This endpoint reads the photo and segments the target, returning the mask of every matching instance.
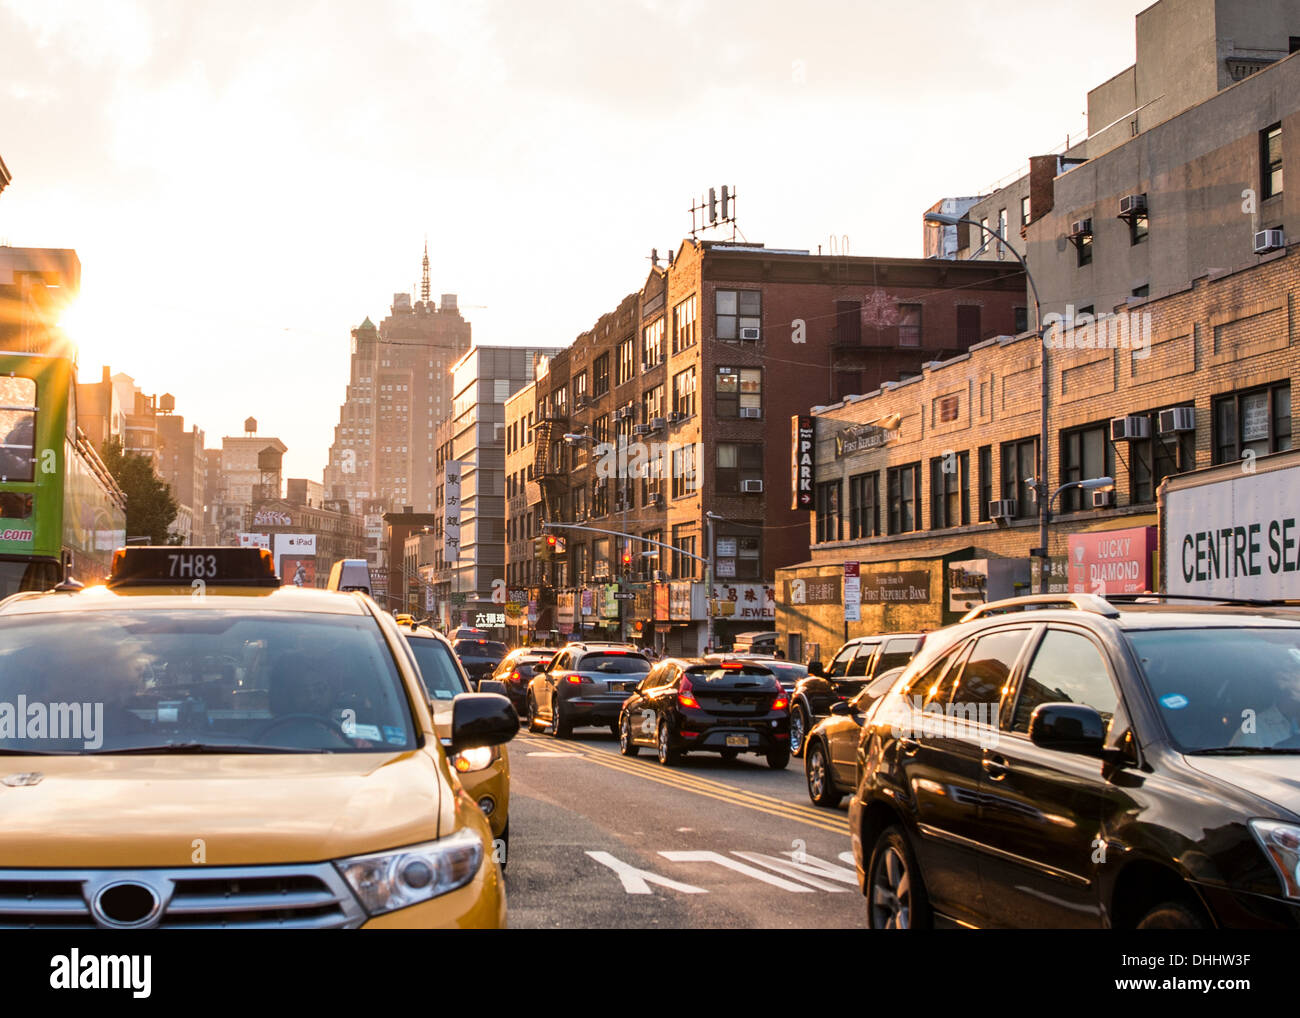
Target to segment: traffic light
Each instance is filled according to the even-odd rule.
[[[556,552],[557,548],[558,539],[554,534],[549,534],[545,536],[546,547],[545,551],[548,558]]]

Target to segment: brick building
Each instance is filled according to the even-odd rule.
[[[768,603],[775,569],[807,558],[809,537],[789,503],[787,446],[790,416],[920,370],[924,363],[953,355],[984,339],[1025,327],[1024,281],[1016,268],[988,263],[830,256],[744,244],[688,240],[634,292],[551,360],[531,399],[509,403],[506,422],[507,489],[515,533],[529,533],[528,517],[630,533],[672,546],[649,558],[656,546],[578,530],[566,533],[566,550],[539,570],[518,560],[540,609],[554,602],[557,628],[629,634],[683,653],[700,649],[706,640],[705,512],[716,514],[716,593],[724,603]],[[764,619],[759,614],[718,620],[718,643]],[[525,536],[510,542],[514,554],[530,552]],[[612,597],[620,583],[633,598]]]
[[[813,547],[809,561],[778,571],[777,626],[792,657],[831,653],[847,635],[937,627],[953,621],[974,603],[1038,589],[1030,550],[1039,544],[1038,506],[1032,483],[1038,465],[1040,345],[1032,333],[982,342],[966,354],[927,366],[922,375],[816,411],[815,506],[808,525]],[[1177,293],[1146,302],[1134,314],[1149,315],[1149,344],[1085,347],[1086,334],[1056,331],[1049,336],[1049,493],[1068,481],[1108,475],[1117,483],[1111,496],[1068,491],[1055,504],[1048,548],[1052,590],[1106,590],[1123,592],[1157,588],[1159,549],[1155,548],[1156,490],[1165,476],[1291,449],[1293,426],[1291,388],[1300,366],[1300,250],[1247,269],[1197,278]],[[842,587],[845,561],[861,563],[862,621],[845,623]],[[869,425],[892,413],[902,417],[894,433]]]

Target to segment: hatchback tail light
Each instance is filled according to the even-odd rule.
[[[785,710],[789,708],[789,699],[784,690],[780,690],[773,701],[771,709],[775,711],[781,710]]]
[[[522,681],[522,678],[518,670],[513,670],[509,676],[509,681],[516,682]]]
[[[581,685],[583,681],[582,677],[579,675],[573,674],[566,676],[566,682],[573,684]]]
[[[683,676],[678,690],[677,697],[679,705],[685,707],[698,709],[700,705],[693,695],[693,686],[688,676]]]

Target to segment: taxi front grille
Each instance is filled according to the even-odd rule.
[[[159,903],[156,916],[141,925],[147,928],[178,929],[206,929],[347,928],[359,926],[366,918],[354,896],[332,865],[325,863],[300,866],[71,871],[65,870],[0,870],[0,929],[60,928],[65,929],[112,927],[94,904],[101,889],[126,881],[144,886],[154,892]]]

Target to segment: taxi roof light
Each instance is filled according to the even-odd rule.
[[[269,549],[227,547],[160,546],[130,546],[118,548],[114,553],[107,587],[158,585],[191,587],[198,580],[206,586],[279,587],[280,579],[275,572],[273,560]]]

